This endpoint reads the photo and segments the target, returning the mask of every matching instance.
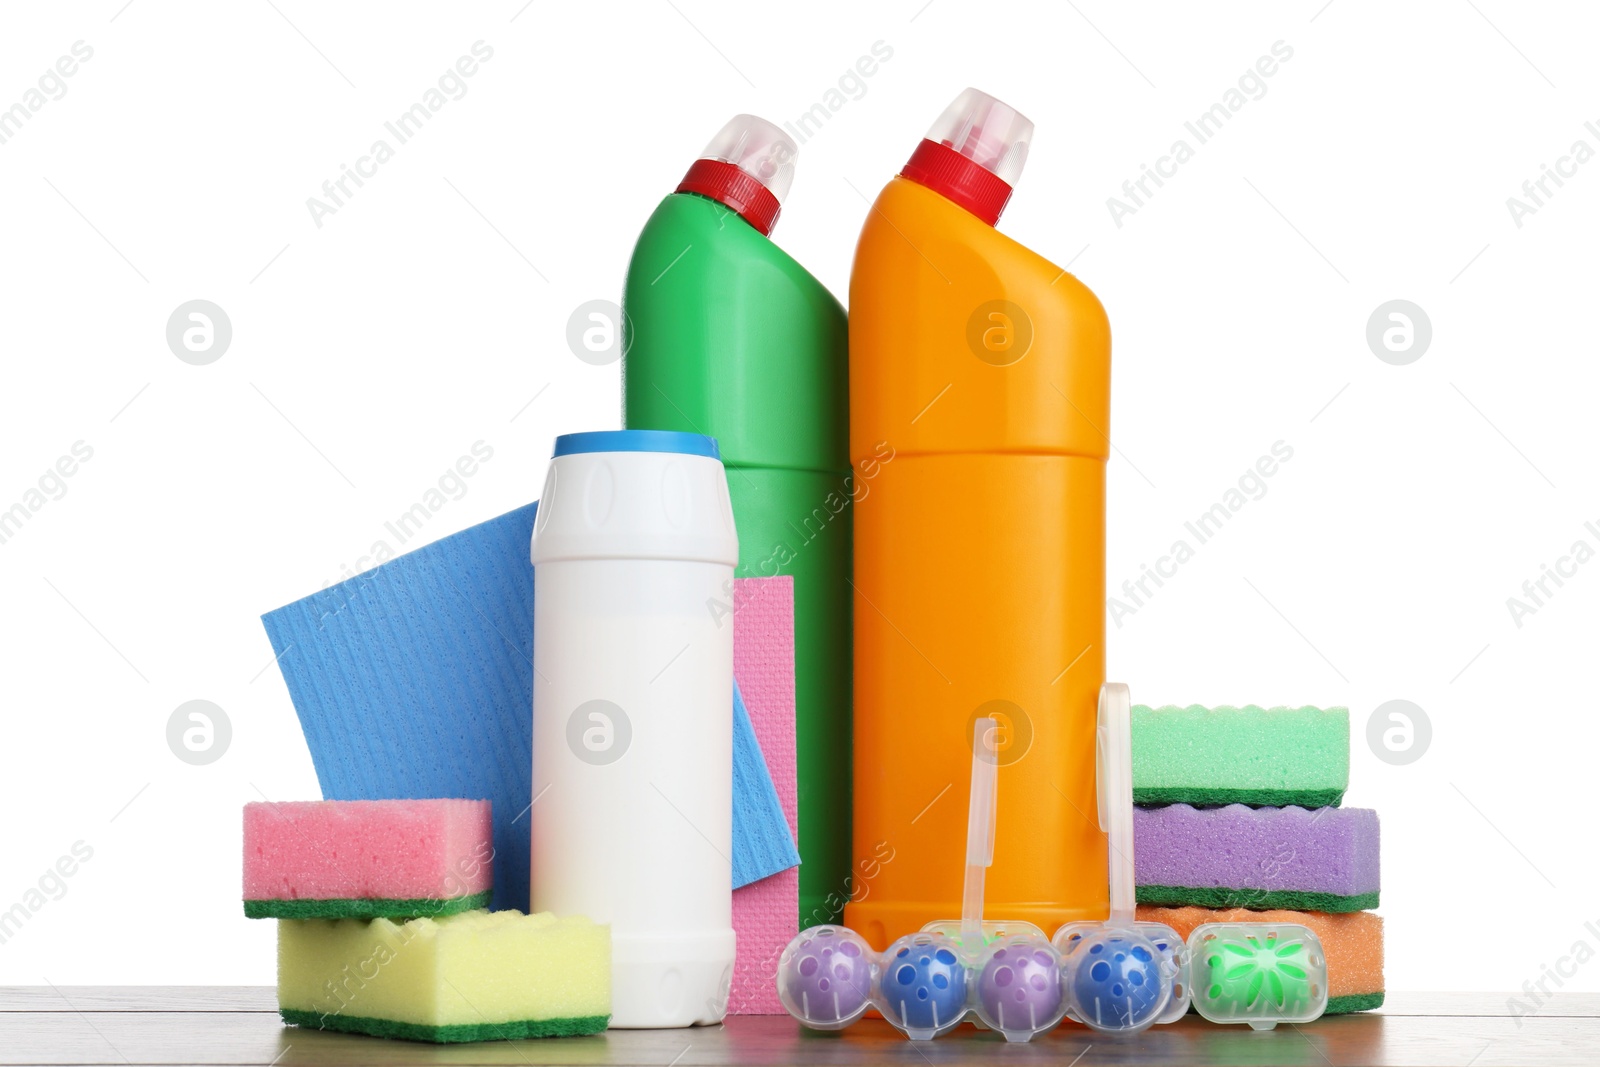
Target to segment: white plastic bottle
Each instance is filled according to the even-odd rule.
[[[714,440],[697,434],[626,429],[559,436],[537,514],[531,548],[535,572],[531,902],[533,910],[582,915],[611,924],[613,947],[613,1028],[655,1028],[717,1023],[725,1014],[735,952],[731,902],[732,621],[714,608],[728,598],[739,550],[725,474]]]

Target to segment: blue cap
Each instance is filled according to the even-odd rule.
[[[721,461],[716,439],[702,434],[673,431],[632,429],[630,430],[596,431],[560,435],[555,440],[554,457],[573,454],[612,452],[653,452],[672,453],[701,456]]]

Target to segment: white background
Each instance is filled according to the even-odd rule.
[[[1116,332],[1109,584],[1135,577],[1280,439],[1294,458],[1142,608],[1111,629],[1110,672],[1144,702],[1348,704],[1354,724],[1350,802],[1382,812],[1389,989],[1514,989],[1598,933],[1594,832],[1596,561],[1516,626],[1505,602],[1600,520],[1594,465],[1596,231],[1600,162],[1589,163],[1519,228],[1505,202],[1600,120],[1599,15],[1581,5],[1346,0],[1218,5],[931,3],[764,5],[658,0],[629,4],[340,5],[97,0],[93,4],[8,6],[0,19],[0,108],[16,102],[79,39],[94,55],[1,149],[0,509],[17,502],[80,439],[94,454],[0,551],[5,811],[0,910],[11,906],[79,840],[94,854],[0,951],[0,983],[269,983],[274,975],[273,926],[240,917],[239,810],[247,800],[316,797],[316,779],[258,615],[337,579],[479,439],[495,454],[429,524],[427,541],[532,500],[556,433],[618,425],[618,369],[581,363],[565,344],[567,317],[584,300],[616,297],[636,232],[713,132],[738,110],[793,122],[881,40],[894,54],[806,145],[775,238],[842,297],[866,205],[957,91],[977,84],[1031,116],[1038,136],[1002,229],[1071,268],[1104,299]],[[1281,39],[1294,56],[1144,207],[1115,226],[1106,204]],[[305,205],[481,39],[494,57],[320,229]],[[231,348],[209,367],[180,363],[164,341],[167,316],[195,297],[221,304],[234,326]],[[1417,302],[1433,322],[1432,347],[1408,367],[1381,363],[1364,340],[1368,315],[1395,297]],[[1426,709],[1434,740],[1417,763],[1391,767],[1367,749],[1367,716],[1395,697]],[[180,763],[164,738],[169,714],[196,697],[227,710],[232,747],[209,767]],[[1600,990],[1600,965],[1585,964],[1565,988]]]

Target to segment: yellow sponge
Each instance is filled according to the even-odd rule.
[[[279,920],[278,999],[283,1020],[299,1026],[436,1042],[454,1042],[598,1033],[606,1028],[611,1011],[610,929],[586,918],[478,910],[439,918],[417,918],[400,924],[387,919]]]

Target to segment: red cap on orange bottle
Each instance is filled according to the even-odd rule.
[[[991,225],[997,222],[1022,171],[1033,132],[1033,123],[1010,106],[974,88],[968,88],[950,105],[930,129],[901,172],[901,176],[936,191]]]

